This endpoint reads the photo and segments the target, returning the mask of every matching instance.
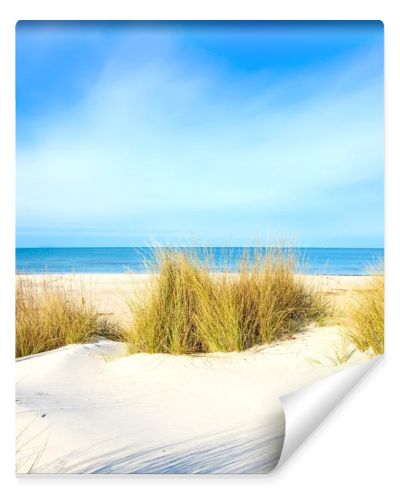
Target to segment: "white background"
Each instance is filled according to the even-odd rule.
[[[158,497],[191,498],[244,498],[254,500],[258,498],[357,499],[399,499],[399,451],[400,336],[399,319],[400,300],[399,197],[400,144],[399,108],[400,26],[395,1],[292,1],[269,2],[204,0],[200,2],[154,1],[138,4],[113,0],[109,2],[76,0],[58,2],[41,0],[8,2],[3,0],[0,9],[0,142],[1,148],[0,177],[0,265],[1,333],[0,352],[1,436],[0,493],[3,498],[47,499],[82,498],[86,497],[119,499],[123,495],[139,498]],[[314,433],[281,470],[268,476],[110,476],[52,477],[34,476],[16,479],[14,473],[14,302],[14,259],[15,145],[14,36],[15,22],[20,19],[328,19],[379,19],[385,23],[385,81],[386,143],[385,187],[386,223],[385,253],[386,275],[386,353],[384,362],[369,374]]]

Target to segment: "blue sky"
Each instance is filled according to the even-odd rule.
[[[17,246],[139,246],[153,243],[172,244],[248,245],[268,241],[283,241],[305,246],[383,247],[383,185],[384,163],[383,81],[383,25],[379,22],[241,22],[203,23],[19,22],[16,29],[17,161]]]

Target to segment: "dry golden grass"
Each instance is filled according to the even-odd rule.
[[[90,342],[97,335],[117,340],[119,336],[118,329],[114,323],[107,318],[102,316],[81,296],[62,286],[58,286],[48,279],[44,279],[40,282],[26,277],[21,277],[17,279],[16,290],[16,357],[20,357],[38,353],[74,343]]]
[[[260,251],[252,263],[244,256],[239,273],[210,273],[209,268],[213,266],[212,254],[203,264],[195,255],[172,250],[161,250],[158,256],[158,272],[152,279],[148,293],[130,303],[132,318],[128,327],[124,328],[123,334],[132,352],[187,354],[224,351],[240,351],[254,346],[288,338],[308,324],[325,318],[328,314],[328,306],[320,294],[295,275],[296,262],[293,256],[284,251],[269,251],[264,254]]]
[[[367,351],[371,349],[376,354],[383,354],[384,350],[384,277],[382,273],[378,275],[371,276],[369,285],[367,288],[358,291],[357,297],[349,312],[349,319],[345,324],[349,337],[356,347],[361,351]]]

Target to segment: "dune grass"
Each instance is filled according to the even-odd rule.
[[[376,355],[383,354],[384,350],[384,278],[383,273],[370,276],[369,286],[364,289],[358,291],[356,300],[352,305],[349,312],[349,318],[345,325],[349,337],[358,350],[363,351],[372,350]]]
[[[16,357],[26,356],[57,348],[68,344],[90,342],[97,335],[117,340],[119,336],[119,331],[116,325],[110,319],[99,314],[85,299],[64,286],[58,286],[55,282],[45,278],[40,281],[25,277],[18,277],[16,285]]]
[[[157,262],[157,273],[153,275],[149,290],[130,302],[132,317],[128,326],[123,329],[123,335],[129,346],[131,352],[186,354],[228,351],[241,351],[254,346],[288,338],[312,322],[321,320],[328,315],[328,306],[320,294],[295,275],[296,262],[294,256],[284,250],[259,252],[252,261],[245,254],[237,273],[213,273],[209,270],[216,266],[212,255],[202,263],[194,254],[166,249],[159,251]]]

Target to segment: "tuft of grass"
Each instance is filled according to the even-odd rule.
[[[344,333],[341,333],[341,337],[340,342],[335,347],[332,355],[328,356],[328,358],[334,366],[339,366],[347,363],[351,358],[355,351],[355,349],[350,342],[349,336]]]
[[[367,351],[371,349],[376,355],[383,354],[384,350],[384,277],[382,273],[370,277],[370,281],[368,287],[359,291],[356,299],[350,310],[349,319],[346,325],[349,337],[359,351]]]
[[[320,321],[328,315],[328,306],[320,294],[295,274],[296,264],[295,257],[285,250],[261,251],[251,260],[244,254],[237,273],[212,273],[210,269],[217,269],[212,254],[202,262],[193,254],[176,250],[159,250],[157,258],[157,273],[153,275],[149,290],[139,298],[129,303],[132,315],[130,323],[123,330],[123,335],[129,346],[131,352],[186,354],[226,351],[241,351],[254,346],[288,338],[311,322]]]
[[[115,340],[119,340],[119,331],[115,324],[108,318],[102,316],[81,296],[62,286],[58,286],[45,277],[41,282],[28,277],[19,277],[16,284],[16,357],[20,357],[35,354],[57,348],[68,344],[89,342],[93,340],[95,336],[103,336]]]

